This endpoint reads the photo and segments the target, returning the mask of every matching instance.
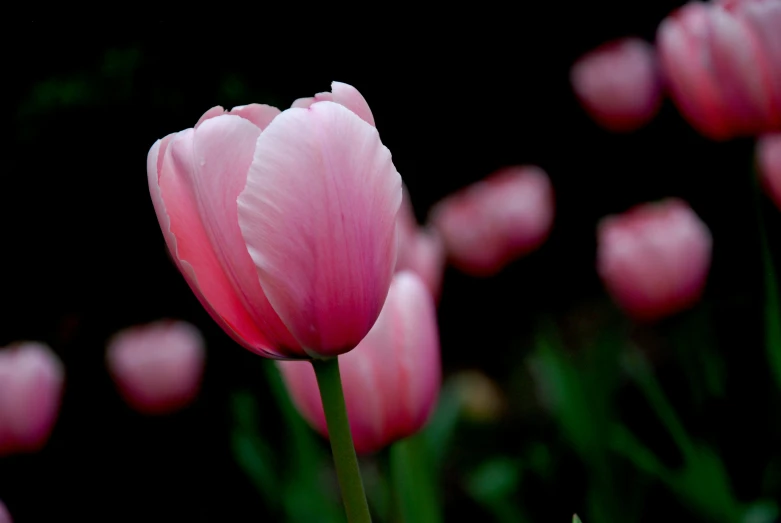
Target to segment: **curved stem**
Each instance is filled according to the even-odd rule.
[[[311,360],[316,375],[325,414],[329,437],[344,505],[349,523],[362,523],[371,522],[371,518],[355,451],[347,415],[337,357],[325,360]]]

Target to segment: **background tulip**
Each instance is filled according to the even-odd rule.
[[[634,130],[648,123],[657,113],[661,103],[661,84],[654,50],[651,45],[637,38],[624,38],[603,45],[583,56],[573,66],[570,73],[570,81],[579,100],[591,117],[598,123],[609,130],[621,132]]]
[[[0,523],[12,523],[12,520],[10,514],[2,501],[0,501]]]
[[[189,404],[198,393],[204,368],[205,350],[203,337],[197,329],[188,323],[179,321],[161,321],[150,324],[128,328],[116,334],[109,342],[106,357],[107,366],[121,395],[132,408],[146,414],[166,414],[177,410]]]
[[[662,67],[671,95],[684,116],[699,132],[713,139],[722,140],[743,135],[753,135],[781,129],[781,31],[781,3],[776,0],[752,0],[748,1],[728,1],[712,3],[690,2],[673,13],[659,26],[656,39]]]
[[[355,108],[358,114],[330,100],[280,112],[275,108],[255,104],[237,107],[226,114],[218,107],[207,111],[194,128],[159,139],[150,149],[147,167],[150,191],[159,221],[169,247],[188,283],[215,320],[241,345],[266,357],[302,359],[311,355],[332,356],[351,350],[370,330],[387,295],[396,256],[395,220],[401,197],[400,178],[375,128],[364,120],[372,117],[361,95],[350,85],[335,83],[331,98]]]
[[[507,167],[483,180],[447,197],[435,206],[431,214],[431,222],[443,239],[449,261],[463,272],[479,276],[488,276],[496,273],[512,260],[539,247],[547,237],[552,226],[554,213],[553,191],[548,177],[542,169],[534,166]]]
[[[775,133],[763,136],[757,141],[757,162],[762,183],[771,199],[775,202],[776,206],[781,210],[781,133]]]
[[[638,320],[654,320],[680,311],[689,307],[698,300],[704,287],[711,260],[712,239],[708,229],[686,203],[678,199],[668,199],[661,202],[640,205],[623,214],[604,218],[599,224],[597,232],[597,266],[598,272],[608,290],[615,300],[626,312]]]
[[[410,270],[416,273],[425,283],[435,300],[440,296],[442,283],[445,267],[446,255],[443,242],[438,232],[432,227],[420,227],[415,216],[408,191],[404,186],[402,201],[397,220],[398,253],[395,271]]]
[[[360,453],[373,452],[397,440],[417,432],[426,421],[436,402],[441,379],[439,343],[434,302],[425,285],[417,275],[407,270],[395,274],[386,303],[375,325],[356,349],[339,358],[348,417],[356,450]],[[327,435],[326,424],[314,372],[309,362],[277,362],[296,406],[309,423],[322,434]]]
[[[58,417],[64,381],[64,368],[58,357],[45,344],[34,342],[24,342],[12,347],[0,350],[0,455],[39,451],[47,442]]]

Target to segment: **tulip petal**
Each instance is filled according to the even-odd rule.
[[[292,108],[279,115],[258,138],[245,189],[239,197],[239,223],[265,295],[285,324],[310,354],[332,356],[351,350],[366,334],[376,320],[388,292],[396,255],[395,222],[401,199],[401,180],[376,130],[343,106],[330,102],[317,102],[307,109]]]
[[[236,115],[248,120],[257,126],[261,130],[265,129],[275,117],[279,115],[281,112],[278,108],[263,104],[250,104],[248,105],[234,107],[228,114]]]
[[[341,104],[349,109],[368,123],[376,127],[374,118],[369,106],[365,99],[356,88],[348,84],[334,81],[331,85],[333,98],[332,101]]]
[[[277,355],[267,337],[257,329],[233,288],[215,254],[203,225],[192,190],[185,182],[183,175],[178,172],[169,149],[172,142],[192,142],[194,131],[190,129],[171,135],[153,145],[148,158],[148,175],[151,195],[169,249],[178,267],[203,306],[221,327],[240,345],[261,355],[273,357]]]

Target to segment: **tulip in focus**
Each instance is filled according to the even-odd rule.
[[[282,112],[275,108],[258,104],[236,107],[227,113],[220,107],[209,109],[193,127],[158,140],[149,151],[147,167],[149,186],[155,210],[171,254],[196,296],[221,327],[240,345],[263,356],[281,359],[304,359],[335,356],[353,349],[372,327],[386,298],[396,259],[396,216],[401,200],[401,181],[387,148],[382,145],[366,101],[354,87],[334,81],[331,93],[322,93]]]
[[[757,141],[757,163],[762,183],[766,191],[777,207],[781,210],[781,133],[776,133],[763,136]]]
[[[602,45],[579,59],[572,68],[570,78],[574,91],[584,108],[597,123],[609,130],[620,132],[632,131],[648,123],[657,113],[661,103],[661,84],[654,49],[650,44],[637,38],[626,38]]]
[[[0,501],[0,523],[12,523],[12,520],[10,514],[2,501]]]
[[[498,272],[509,262],[538,248],[548,236],[552,226],[554,215],[554,202],[553,191],[549,178],[543,170],[534,166],[522,166],[505,168],[438,203],[432,211],[431,222],[443,238],[448,258],[452,264],[464,272],[476,276],[489,276]]]
[[[781,130],[781,24],[781,0],[729,0],[714,3],[690,2],[674,12],[659,27],[657,33],[657,45],[663,72],[673,99],[686,119],[703,135],[717,140]]]
[[[439,341],[434,301],[422,280],[414,272],[402,271],[395,275],[384,307],[375,325],[357,348],[339,358],[339,362],[348,416],[355,447],[358,453],[370,453],[417,432],[426,422],[436,402],[441,380]],[[295,404],[305,419],[320,433],[327,436],[326,422],[313,368],[308,362],[277,362]]]
[[[416,220],[408,191],[403,186],[403,196],[397,219],[398,253],[395,271],[410,270],[416,273],[425,283],[435,300],[440,297],[443,276],[445,268],[445,251],[443,242],[438,232],[430,227],[421,228]]]
[[[203,337],[196,327],[181,321],[161,321],[147,325],[132,327],[119,332],[109,342],[106,355],[107,366],[123,399],[134,409],[145,414],[167,414],[180,409],[191,403],[199,391],[204,368],[205,352]]]
[[[48,441],[59,413],[64,382],[64,368],[58,357],[45,344],[34,342],[24,342],[12,347],[0,349],[0,456],[18,453],[36,452],[42,449]]]
[[[598,224],[597,271],[614,300],[631,316],[640,321],[653,321],[688,308],[698,301],[704,288],[711,259],[712,237],[707,227],[686,203],[678,199],[668,199],[660,202],[640,205],[621,215],[606,217]]]

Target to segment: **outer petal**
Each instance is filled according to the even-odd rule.
[[[298,341],[312,354],[331,356],[352,350],[366,334],[376,320],[387,294],[396,257],[396,215],[401,201],[401,179],[391,161],[390,153],[382,144],[376,130],[340,104],[320,101],[307,109],[289,109],[276,118],[259,138],[245,188],[239,198],[239,223],[263,289],[271,304]]]
[[[331,82],[332,91],[319,93],[313,97],[305,98],[300,98],[294,101],[290,108],[308,108],[314,103],[324,101],[330,101],[338,103],[346,107],[356,114],[369,124],[376,127],[372,113],[367,102],[356,88],[348,84],[337,82]]]
[[[246,348],[267,357],[288,357],[287,353],[279,353],[267,335],[258,328],[234,287],[234,283],[225,272],[222,266],[203,222],[191,177],[195,167],[192,152],[195,130],[190,129],[168,137],[159,144],[155,144],[150,152],[148,163],[150,190],[157,214],[168,245],[175,261],[191,288],[209,313],[233,339]],[[179,161],[175,163],[171,148],[177,148]],[[246,126],[255,127],[247,121]],[[153,160],[156,152],[157,160]],[[235,118],[239,122],[245,121]]]
[[[351,85],[336,81],[331,84],[333,101],[346,107],[356,114],[369,124],[376,127],[374,118],[367,102],[357,89]]]
[[[250,105],[237,106],[226,113],[221,106],[217,106],[210,109],[200,118],[194,127],[197,129],[204,122],[210,119],[227,114],[239,116],[251,122],[261,130],[265,129],[268,125],[281,111],[273,106],[262,104],[248,104]]]

